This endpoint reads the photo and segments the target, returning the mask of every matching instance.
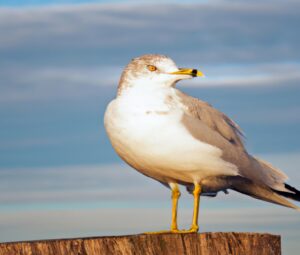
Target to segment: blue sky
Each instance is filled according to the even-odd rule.
[[[159,184],[140,175],[121,162],[114,152],[106,136],[102,122],[106,105],[115,95],[117,83],[122,69],[133,57],[147,53],[160,53],[169,55],[181,66],[198,68],[206,74],[207,79],[196,79],[178,84],[179,88],[210,103],[230,116],[240,125],[246,134],[246,145],[251,153],[262,157],[285,171],[291,177],[290,184],[300,187],[300,175],[298,169],[300,157],[300,85],[300,36],[298,32],[300,22],[299,3],[295,1],[258,1],[214,1],[176,5],[170,2],[164,5],[152,4],[146,7],[130,2],[129,6],[118,1],[113,5],[85,1],[85,5],[65,4],[55,4],[48,6],[49,1],[41,1],[41,5],[30,1],[19,1],[0,1],[0,44],[0,119],[0,241],[133,233],[168,227],[170,210],[169,191]],[[215,199],[203,199],[201,214],[202,231],[258,231],[282,234],[285,254],[291,254],[299,248],[299,238],[300,216],[294,211],[265,203],[231,192],[230,196],[221,195]],[[188,228],[192,206],[190,196],[184,194],[181,204],[180,222],[182,227]],[[8,3],[19,8],[6,8]],[[29,224],[33,230],[28,233]],[[139,214],[145,215],[141,220]]]
[[[88,4],[92,3],[107,4],[129,4],[127,3],[133,4],[138,3],[140,4],[149,3],[149,4],[157,2],[164,3],[179,3],[182,1],[174,0],[165,0],[155,1],[145,0],[141,1],[135,0],[9,0],[11,1],[4,0],[0,0],[0,6],[18,7],[22,7],[43,6],[59,5],[80,4]],[[206,0],[199,1],[193,0],[189,0],[184,2],[186,3],[205,2]]]
[[[23,7],[26,6],[40,6],[51,5],[70,4],[77,4],[96,3],[107,3],[111,2],[116,3],[128,2],[129,1],[115,0],[110,1],[106,0],[87,0],[89,1],[83,0],[12,0],[8,1],[2,0],[0,1],[0,5],[5,6],[12,6],[16,7],[19,6]]]

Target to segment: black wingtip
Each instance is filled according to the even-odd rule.
[[[293,187],[288,184],[285,183],[285,188],[299,195],[300,195],[300,191]]]
[[[288,184],[285,183],[285,188],[290,191],[292,192],[287,192],[275,190],[274,191],[278,194],[291,199],[298,201],[300,201],[300,191],[293,187]]]

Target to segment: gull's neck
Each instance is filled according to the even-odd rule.
[[[120,91],[120,92],[117,96],[117,100],[123,109],[132,109],[129,111],[139,112],[156,111],[163,112],[169,111],[170,107],[170,99],[174,98],[176,94],[176,89],[172,87],[166,86],[160,86],[157,84],[148,84],[142,83],[144,84],[137,84],[133,86],[128,86]]]
[[[117,96],[121,96],[128,93],[134,93],[139,94],[139,93],[143,94],[150,93],[161,93],[169,91],[173,88],[172,84],[167,84],[163,82],[159,83],[151,81],[153,80],[145,79],[127,80],[123,80],[121,79],[118,87]]]

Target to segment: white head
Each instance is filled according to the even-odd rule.
[[[185,79],[189,79],[198,76],[204,76],[201,72],[195,69],[178,68],[173,60],[166,56],[162,55],[151,54],[147,54],[133,59],[125,68],[120,79],[118,90],[118,95],[124,90],[131,87],[138,86],[142,86],[173,87],[180,80]]]

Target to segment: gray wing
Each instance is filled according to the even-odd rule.
[[[198,119],[211,129],[215,131],[230,143],[238,147],[244,147],[243,140],[243,134],[241,130],[237,124],[224,114],[211,106],[207,103],[200,100],[187,95],[182,92],[178,90],[178,95],[185,109],[185,113],[193,117]]]
[[[189,132],[196,138],[202,141],[217,147],[222,150],[222,158],[238,167],[240,175],[256,183],[261,183],[276,190],[289,191],[284,187],[287,177],[284,173],[265,162],[248,154],[245,148],[242,140],[243,134],[239,127],[228,117],[205,102],[189,96],[178,90],[177,94],[183,106],[185,113],[182,120],[183,123]]]

